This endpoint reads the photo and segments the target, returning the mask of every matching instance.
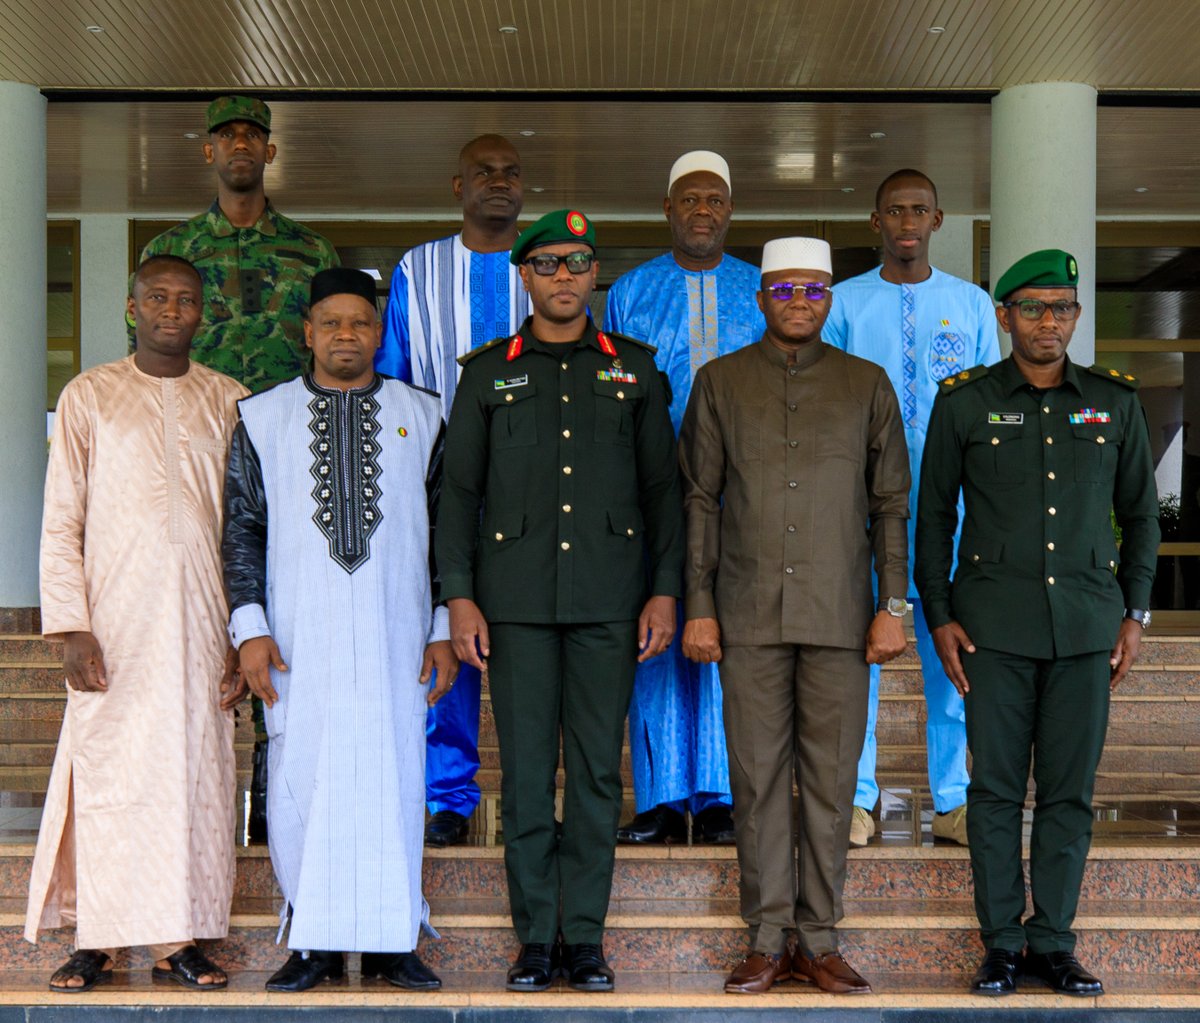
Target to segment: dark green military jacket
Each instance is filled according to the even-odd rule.
[[[204,286],[203,322],[193,341],[190,358],[239,381],[255,393],[300,375],[308,367],[308,353],[304,344],[303,325],[311,278],[320,270],[340,265],[334,247],[320,235],[275,211],[269,203],[254,227],[235,228],[215,202],[206,212],[155,237],[142,252],[142,261],[152,255],[171,254],[190,260],[201,274]]]
[[[976,645],[1029,657],[1048,659],[1110,649],[1115,641],[1125,607],[1148,608],[1159,539],[1157,492],[1147,426],[1133,377],[1100,367],[1082,370],[1067,360],[1063,383],[1043,393],[1030,386],[1011,358],[989,367],[976,367],[943,381],[931,414],[921,470],[914,575],[931,629],[957,619]],[[950,579],[960,485],[966,510],[953,585]],[[1110,510],[1123,531],[1119,554],[1115,543]]]
[[[436,554],[443,599],[472,598],[490,622],[571,624],[630,620],[638,616],[648,595],[680,596],[684,547],[681,497],[674,432],[668,414],[668,396],[649,347],[616,334],[599,334],[590,319],[580,342],[552,346],[535,339],[529,318],[517,334],[465,355],[446,435],[443,484],[436,530]]]

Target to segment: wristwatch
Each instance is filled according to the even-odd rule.
[[[1151,624],[1151,612],[1145,609],[1127,608],[1125,611],[1124,618],[1138,622],[1144,630]]]
[[[886,611],[890,615],[897,618],[904,618],[910,609],[906,599],[893,597],[886,600],[880,600],[877,606],[877,613]]]

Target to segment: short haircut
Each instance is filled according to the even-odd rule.
[[[882,181],[877,190],[875,198],[875,210],[879,211],[883,195],[888,186],[901,179],[918,179],[924,181],[933,193],[935,208],[938,202],[937,188],[932,179],[922,171],[911,168],[904,168],[891,173]]]
[[[203,278],[193,263],[185,258],[176,255],[163,253],[149,256],[140,263],[130,280],[130,294],[132,295],[134,286],[140,281],[144,281],[147,277],[154,273],[172,269],[189,273],[195,277],[203,292]]]

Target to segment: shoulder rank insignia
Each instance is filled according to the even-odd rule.
[[[941,390],[950,391],[977,381],[986,376],[989,368],[985,365],[979,365],[969,369],[965,369],[958,373],[952,374],[941,380]]]
[[[519,335],[515,335],[509,342],[505,358],[509,362],[513,361],[522,354],[523,346],[523,338]]]
[[[510,338],[502,337],[493,340],[458,357],[457,361],[460,366],[464,366],[469,362],[485,352],[495,348],[500,345],[509,343]]]
[[[1137,390],[1141,383],[1135,376],[1115,369],[1098,365],[1093,365],[1088,368],[1088,372],[1132,390]]]
[[[617,349],[607,334],[603,332],[597,332],[597,340],[602,351],[607,355],[614,358],[617,356]]]
[[[613,337],[625,342],[634,345],[647,351],[652,355],[657,353],[657,347],[641,340],[622,334],[612,332],[603,335],[611,344]]]

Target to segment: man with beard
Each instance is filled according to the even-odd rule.
[[[943,224],[934,183],[920,171],[903,168],[888,176],[878,188],[870,226],[882,237],[883,265],[837,285],[823,337],[827,343],[884,367],[900,401],[913,478],[910,496],[909,545],[911,578],[919,473],[929,415],[941,381],[972,365],[992,363],[1000,357],[992,303],[982,288],[931,267],[929,256],[930,237]],[[928,774],[933,807],[932,835],[966,845],[966,737],[963,701],[941,667],[915,587],[910,583],[906,595],[913,598],[916,646],[921,662],[927,716],[925,725]],[[879,705],[880,668],[873,664],[866,736],[859,764],[854,813],[849,840],[852,846],[865,846],[876,829],[871,813],[878,799],[875,731]]]
[[[463,208],[463,227],[458,234],[415,247],[403,256],[393,272],[382,343],[374,365],[380,372],[434,391],[441,396],[444,417],[449,417],[460,370],[457,359],[489,341],[514,334],[530,311],[529,297],[510,258],[523,198],[520,159],[514,147],[499,135],[482,135],[464,145],[450,187]],[[479,766],[478,742],[481,678],[473,665],[463,664],[455,688],[428,711],[427,727],[426,800],[430,815],[425,834],[426,843],[440,848],[462,842],[481,795],[474,779]]]
[[[1041,980],[1058,993],[1086,997],[1103,995],[1103,984],[1076,960],[1073,924],[1092,832],[1094,779],[1104,742],[1111,695],[1139,655],[1159,543],[1158,504],[1148,429],[1134,376],[1099,366],[1078,368],[1066,354],[1079,314],[1077,260],[1060,249],[1029,253],[999,277],[996,316],[1013,343],[1011,357],[990,366],[975,366],[943,380],[929,423],[918,506],[916,578],[943,669],[964,699],[973,773],[966,803],[975,906],[986,955],[971,984],[973,994],[997,996],[1012,993],[1021,972]],[[1036,791],[1029,842],[1029,885],[1034,912],[1025,919],[1026,889],[1022,867],[1022,836],[1031,760]],[[954,540],[962,507],[962,532],[956,570]]]
[[[203,324],[193,343],[192,359],[229,376],[256,393],[302,374],[309,360],[301,341],[310,280],[319,270],[339,265],[338,256],[328,240],[276,211],[265,194],[264,170],[276,157],[276,145],[270,141],[271,111],[265,102],[246,96],[221,96],[207,108],[208,141],[202,146],[206,162],[216,170],[218,194],[209,210],[157,236],[144,249],[142,260],[158,254],[175,254],[192,262],[203,280]],[[253,713],[256,734],[249,827],[251,839],[266,840],[266,784],[267,740],[260,701],[253,699]]]
[[[726,161],[715,152],[697,151],[682,155],[671,168],[663,208],[672,236],[672,250],[620,277],[608,292],[604,328],[643,340],[657,348],[656,363],[671,383],[671,422],[678,433],[696,372],[706,362],[758,340],[765,325],[754,299],[760,277],[757,268],[723,252],[733,208],[730,173]],[[643,844],[686,840],[685,811],[691,811],[693,841],[725,844],[734,842],[728,767],[721,710],[721,688],[716,664],[693,664],[684,657],[677,641],[664,655],[639,667],[630,708],[629,729],[637,814],[618,834],[619,842]]]
[[[444,489],[437,526],[436,552],[455,650],[462,662],[488,669],[501,759],[501,807],[511,915],[522,949],[505,982],[511,991],[542,991],[550,985],[556,959],[572,988],[588,991],[610,991],[615,983],[602,949],[622,795],[620,768],[622,740],[635,666],[665,651],[675,631],[683,552],[678,469],[664,385],[645,344],[596,330],[587,311],[597,272],[594,229],[582,212],[564,209],[545,215],[518,238],[512,254],[535,310],[514,336],[465,355],[462,381],[447,430]],[[555,821],[555,778],[561,749],[566,778],[560,828]]]
[[[856,763],[865,727],[870,664],[884,662],[904,651],[903,611],[907,561],[908,461],[896,397],[882,368],[823,344],[820,335],[830,305],[831,263],[827,241],[786,237],[764,246],[759,300],[767,327],[762,340],[700,368],[679,437],[687,527],[685,655],[699,663],[721,663],[741,883],[741,911],[749,932],[749,951],[725,981],[727,993],[761,993],[790,976],[834,993],[865,994],[871,987],[839,954],[836,924],[840,921]],[[793,778],[799,790],[799,828],[794,827]],[[883,607],[872,599],[872,562]]]

